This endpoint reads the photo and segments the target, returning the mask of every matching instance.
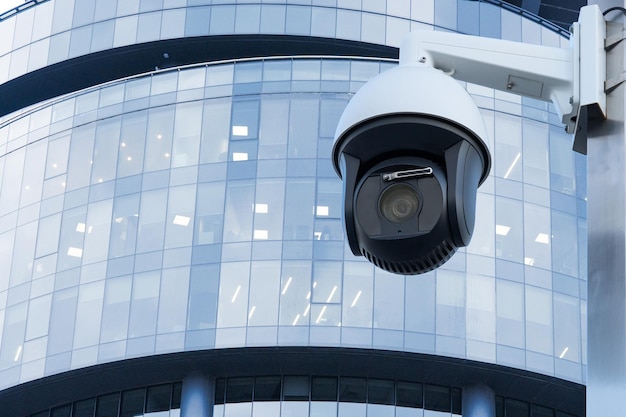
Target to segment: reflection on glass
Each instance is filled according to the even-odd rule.
[[[232,262],[222,264],[219,285],[219,297],[218,316],[217,321],[218,327],[230,327],[245,326],[247,321],[248,311],[249,282],[250,266],[250,262]]]

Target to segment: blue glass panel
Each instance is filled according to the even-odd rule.
[[[210,15],[211,9],[208,7],[198,7],[191,10],[187,15],[185,26],[185,36],[200,36],[209,34],[209,29]]]

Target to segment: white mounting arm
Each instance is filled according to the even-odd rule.
[[[605,92],[606,64],[604,45],[606,34],[605,18],[596,4],[581,9],[578,21],[572,27],[572,35],[569,49],[527,44],[517,42],[435,31],[415,31],[406,37],[400,48],[400,65],[424,64],[441,70],[460,80],[553,103],[569,133],[576,133],[580,107],[591,106],[599,117],[606,118],[606,96]]]

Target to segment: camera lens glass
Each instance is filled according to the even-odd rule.
[[[392,222],[401,223],[414,216],[417,212],[419,201],[416,191],[410,186],[406,184],[399,183],[391,186],[385,189],[382,194],[379,203],[379,207],[381,212],[386,219]]]

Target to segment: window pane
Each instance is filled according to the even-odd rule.
[[[180,306],[187,306],[189,279],[189,267],[165,269],[162,272],[162,277],[160,289],[160,301],[158,307],[158,320],[157,333],[179,332],[185,330],[186,310]]]
[[[98,397],[97,402],[96,414],[95,417],[118,417],[118,414],[120,395],[119,393],[110,394]]]
[[[218,328],[246,326],[248,313],[248,300],[249,284],[250,262],[230,262],[221,264],[221,274],[219,284]]]
[[[134,417],[143,414],[144,408],[145,394],[145,390],[142,388],[129,391],[122,392],[122,398],[120,412],[120,417]]]
[[[21,190],[21,182],[15,180],[15,175],[4,175],[2,179],[0,198],[0,215],[6,214],[18,208],[19,198]],[[25,153],[24,148],[11,153],[4,158],[4,171],[13,173],[18,176],[22,176]]]
[[[142,111],[125,115],[122,120],[121,133],[117,172],[117,178],[138,174],[142,172],[144,156],[144,151],[146,139],[146,129],[148,114],[146,111]]]
[[[171,384],[166,384],[168,385],[163,385],[148,387],[147,392],[146,411],[147,413],[152,412],[165,411],[170,409],[171,392]]]
[[[283,396],[283,400],[288,401],[309,401],[309,396],[310,384],[309,377],[299,376],[285,376],[284,379]]]
[[[236,11],[235,29],[235,33],[258,33],[260,24],[260,6],[257,5],[245,6],[238,5]]]
[[[429,410],[448,412],[450,412],[451,398],[450,387],[431,385],[426,384],[425,387],[425,408]]]
[[[526,314],[526,348],[529,350],[542,353],[549,355],[553,355],[553,331],[552,326],[553,322],[552,315],[553,308],[551,291],[533,287],[527,285],[526,289],[525,308]]]
[[[473,275],[469,275],[466,279],[467,281],[466,304],[466,336],[471,339],[480,340],[495,343],[496,334],[495,311],[496,306],[495,293],[495,279],[491,277]]]
[[[500,113],[496,113],[495,124],[495,136],[499,138],[496,144],[495,175],[501,178],[521,181],[522,177],[522,155],[521,150],[522,140],[522,131],[521,120],[517,117]]]
[[[139,223],[137,247],[137,252],[143,252],[162,249],[163,245],[167,198],[167,189],[151,191],[142,193],[139,217]]]
[[[182,392],[182,384],[183,383],[179,382],[178,383],[174,383],[172,387],[172,396],[171,409],[178,409],[180,408]]]
[[[285,184],[283,179],[257,179],[255,202],[254,227],[253,238],[265,240],[281,240],[283,233],[283,222],[284,196]]]
[[[128,325],[128,316],[130,308],[131,288],[132,281],[130,276],[106,279],[106,281],[102,319],[102,325],[100,341],[102,343],[125,339],[127,335]]]
[[[559,191],[565,194],[576,195],[575,171],[574,158],[571,148],[571,138],[555,126],[551,126],[550,131],[550,158],[551,186],[554,191]]]
[[[76,322],[74,336],[74,349],[98,344],[99,339],[104,291],[104,281],[100,281],[80,286],[76,316]]]
[[[536,405],[532,405],[532,417],[554,417],[554,410]]]
[[[74,287],[67,290],[58,291],[54,293],[48,339],[48,355],[53,355],[71,350],[72,346],[74,326],[78,294],[78,288]],[[6,333],[6,324],[4,330]]]
[[[219,265],[194,266],[191,273],[190,284],[187,328],[190,330],[197,330],[215,327],[217,310],[217,302],[219,275]]]
[[[52,299],[52,295],[48,295],[30,300],[29,306],[25,340],[31,340],[39,337],[44,336],[48,333],[48,328],[50,313]]]
[[[200,163],[219,162],[224,162],[228,160],[228,145],[230,134],[230,129],[231,99],[214,99],[216,100],[205,101],[203,112],[203,124],[200,151]]]
[[[496,197],[496,225],[495,234],[496,256],[503,259],[519,262],[523,262],[523,240],[524,236],[523,223],[523,206],[521,201],[500,197]]]
[[[316,216],[326,218],[341,218],[341,213],[343,205],[343,195],[342,182],[334,178],[332,179],[318,179],[318,183],[316,203]]]
[[[381,380],[373,379],[368,379],[368,403],[377,404],[382,404],[393,405],[395,400],[394,395],[394,381]]]
[[[289,101],[284,99],[277,99],[271,98],[264,98],[261,104],[261,114],[259,138],[259,159],[282,158],[286,158],[287,146],[287,140],[289,132],[288,118],[289,110]],[[268,69],[268,62],[265,65],[265,77],[273,75]]]
[[[312,377],[311,385],[311,401],[337,401],[338,389],[338,383],[337,378],[333,377]]]
[[[409,331],[427,333],[434,333],[435,329],[436,293],[436,277],[434,273],[430,273],[406,278],[405,313],[405,330]]]
[[[497,343],[517,347],[523,348],[525,343],[524,330],[524,289],[522,284],[515,283],[503,280],[498,280],[497,285]]]
[[[505,408],[506,406],[506,417],[529,417],[529,404],[525,402],[510,399],[506,399]]]
[[[119,147],[119,143],[117,139],[120,135],[121,121],[119,117],[100,122],[97,127],[94,148],[92,171],[93,175],[92,179],[92,183],[99,183],[111,180],[115,178],[116,172]]]
[[[24,334],[26,324],[27,312],[27,301],[7,308],[3,331],[3,335],[2,346],[0,352],[0,369],[6,369],[16,365],[16,356],[19,362],[21,359],[21,352],[23,348]]]
[[[255,381],[254,392],[254,401],[280,401],[281,393],[281,377],[257,377]]]
[[[149,111],[146,142],[145,149],[145,171],[154,171],[169,168],[171,159],[174,119],[174,106],[167,106],[165,107],[153,108]]]
[[[554,330],[555,344],[554,355],[561,359],[577,362],[580,362],[580,342],[581,338],[580,331],[580,312],[579,299],[556,293],[554,293]]]
[[[548,140],[549,134],[547,125],[529,120],[524,120],[523,125],[523,144],[524,166],[523,165],[524,182],[547,188],[549,187],[550,175],[548,158],[549,154]]]
[[[86,224],[80,228],[85,236],[83,248],[83,262],[86,264],[106,260],[108,256],[109,240],[111,225],[112,200],[106,200],[101,202],[88,205]]]
[[[52,140],[48,143],[48,148],[45,174],[45,178],[51,178],[66,172],[67,166],[69,146],[69,135],[58,139]]]
[[[87,400],[79,401],[74,403],[72,417],[93,417],[94,413],[95,403],[95,399],[92,398]]]
[[[139,204],[140,196],[136,194],[132,195],[116,197],[114,205],[111,227],[109,251],[109,257],[114,258],[134,254],[137,241],[139,218]]]
[[[423,400],[422,385],[417,383],[406,382],[398,381],[396,384],[396,406],[418,408],[422,408]]]
[[[253,378],[229,378],[227,382],[226,397],[226,403],[248,402],[252,401],[253,385]]]
[[[462,390],[458,388],[452,388],[451,403],[451,410],[452,414],[461,415],[462,409]]]
[[[145,273],[135,274],[133,277],[133,283],[130,315],[129,322],[129,331],[128,336],[129,338],[153,335],[156,329],[156,323],[160,281],[160,271],[154,271]]]
[[[311,290],[311,265],[310,261],[284,261],[282,269],[280,301],[280,325],[307,325],[309,321]]]
[[[196,201],[196,185],[187,185],[189,186],[171,187],[169,189],[165,241],[165,248],[191,246],[193,234],[194,212]]]
[[[278,313],[279,299],[280,261],[273,261],[261,262],[257,261],[252,263],[252,273],[250,281],[250,296],[248,316],[248,325],[253,326],[265,326],[276,325],[278,321]]]
[[[346,262],[344,265],[343,288],[342,326],[355,327],[371,327],[373,319],[373,310],[372,306],[373,296],[373,267],[369,263],[357,262]]]
[[[51,417],[70,417],[71,407],[70,405],[66,405],[64,406],[58,407],[54,409],[52,409],[51,413]]]
[[[46,148],[45,143],[29,144],[25,160],[25,167],[29,168],[24,170],[22,178],[22,187],[20,199],[20,207],[26,206],[40,200],[42,191],[46,156]]]
[[[208,244],[220,243],[222,240],[224,217],[224,208],[225,186],[225,182],[217,182],[213,183],[206,183],[198,184],[196,216],[196,221],[195,244],[199,245]]]
[[[314,277],[312,297],[312,302],[317,303],[339,303],[341,299],[342,290],[341,286],[342,282],[342,264],[338,262],[331,262],[319,261],[314,263]]]
[[[298,126],[298,129],[293,129],[290,133],[288,147],[288,155],[292,158],[315,158],[317,154],[319,103],[318,100],[310,99],[295,99],[291,101],[290,116],[290,126]]]
[[[335,131],[341,115],[347,103],[346,99],[343,98],[339,99],[325,99],[321,101],[320,116],[320,129],[319,133],[320,137],[334,137]],[[348,80],[349,76],[349,67],[347,62],[332,62],[325,62],[322,75],[324,79]]]
[[[252,240],[252,225],[254,202],[254,183],[251,181],[232,181],[227,186],[225,215],[224,228],[224,241],[229,242],[248,241]]]
[[[310,240],[313,236],[313,212],[315,204],[315,183],[314,179],[304,178],[291,178],[287,180],[285,198],[290,203],[285,207],[283,240]]]
[[[225,400],[226,386],[226,379],[224,378],[218,378],[217,380],[216,378],[215,389],[215,404],[224,404]]]
[[[202,124],[202,102],[194,102],[192,103],[180,104],[176,106],[176,115],[174,129],[174,135],[172,149],[172,166],[177,167],[193,165],[198,163],[198,153],[200,141],[200,136]]]
[[[339,386],[339,401],[348,402],[366,403],[366,380],[363,378],[341,378]]]
[[[552,271],[576,277],[579,275],[578,266],[578,261],[579,257],[578,250],[578,234],[577,226],[578,220],[576,216],[553,210],[552,215]]]
[[[404,326],[404,277],[392,274],[376,269],[374,281],[374,324],[375,328],[402,330]]]
[[[63,211],[63,217],[61,225],[61,236],[59,242],[59,249],[58,270],[64,270],[81,265],[82,251],[84,238],[84,234],[78,231],[80,224],[85,224],[86,210],[86,206],[75,209]]]
[[[436,320],[437,318],[436,328],[437,334],[460,337],[465,337],[465,316],[466,312],[465,305],[465,274],[440,270],[437,273],[437,284],[436,295],[437,303]]]
[[[242,139],[254,139],[258,138],[259,112],[260,102],[257,100],[248,100],[246,101],[234,101],[232,104],[231,139],[235,140]]]
[[[61,215],[60,213],[55,215],[40,219],[39,224],[36,252],[36,257],[44,256],[58,251],[57,250],[59,237]]]

